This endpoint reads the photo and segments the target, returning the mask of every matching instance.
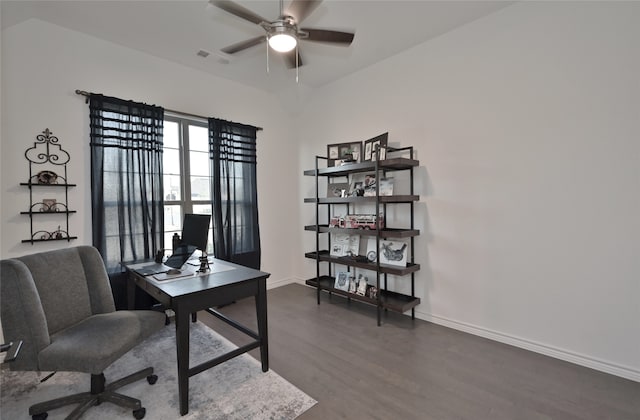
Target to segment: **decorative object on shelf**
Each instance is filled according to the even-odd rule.
[[[381,178],[379,181],[379,195],[382,196],[392,196],[393,194],[394,183],[394,179],[392,178]]]
[[[380,260],[381,264],[385,264],[401,266],[405,267],[407,259],[407,242],[395,240],[393,241],[384,240],[380,242],[381,249],[380,256]]]
[[[374,286],[370,286],[368,289],[367,293],[368,297],[372,299],[376,299],[377,297],[377,288]]]
[[[376,148],[378,148],[380,152],[380,160],[386,160],[386,151],[388,143],[388,132],[367,140],[364,143],[364,161],[376,161]]]
[[[341,234],[334,234],[331,249],[330,255],[339,257],[353,255],[358,255],[359,251],[359,247],[360,235],[355,235],[345,234],[339,233]]]
[[[70,187],[75,187],[75,184],[69,184],[67,178],[67,164],[70,160],[70,155],[61,146],[57,137],[52,134],[54,133],[47,128],[41,134],[37,135],[33,147],[27,148],[24,154],[29,164],[29,173],[27,182],[20,185],[29,187],[29,211],[20,212],[30,217],[30,239],[22,240],[23,243],[32,243],[53,240],[70,240],[78,238],[69,235],[69,215],[76,212],[68,209],[68,191]],[[66,220],[64,230],[60,225],[56,231],[40,230],[35,221],[37,215],[43,213],[54,213],[59,216],[64,216]],[[56,190],[57,198],[46,198],[39,202],[34,199],[34,189],[43,189]]]
[[[57,183],[58,175],[54,172],[50,170],[44,170],[35,175],[38,183],[48,185]]]
[[[380,229],[384,228],[384,217],[381,213],[377,218],[375,214],[350,214],[352,215],[338,216],[332,216],[329,222],[329,227],[333,227],[349,229],[357,229],[374,230],[377,228],[377,224]]]
[[[45,212],[56,212],[60,210],[57,208],[57,204],[56,199],[43,199],[41,209],[40,211]]]
[[[358,286],[356,292],[357,295],[364,296],[366,295],[367,287],[368,283],[368,279],[367,277],[360,274],[358,280]]]
[[[372,172],[370,173],[357,173],[352,175],[351,180],[351,195],[356,196],[376,196],[376,174]]]
[[[350,272],[346,272],[342,271],[344,272],[338,272],[336,275],[334,286],[335,288],[340,290],[347,291],[349,290],[350,280]]]
[[[357,282],[355,278],[355,277],[352,276],[350,279],[349,286],[349,293],[354,293],[355,295],[357,288]]]
[[[344,164],[356,163],[361,161],[362,142],[353,142],[349,143],[330,144],[327,147],[328,166],[340,166]]]
[[[33,233],[31,241],[32,240],[46,241],[53,240],[57,240],[70,239],[68,232],[61,229],[59,225],[57,230],[51,232],[42,230]],[[25,242],[30,242],[28,241],[22,241]]]
[[[350,183],[332,183],[327,185],[327,192],[326,197],[344,197],[348,196],[350,189]]]

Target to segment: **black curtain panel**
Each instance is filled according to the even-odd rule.
[[[260,268],[261,253],[258,214],[256,175],[256,127],[210,118],[209,127],[210,157],[212,161],[213,195],[212,212],[214,251],[216,258],[236,263],[256,269]]]
[[[95,94],[89,96],[90,116],[92,221],[93,244],[100,252],[105,262],[112,285],[117,307],[122,308],[126,303],[126,278],[120,262],[152,258],[158,250],[164,248],[163,230],[164,226],[162,160],[164,108]]]

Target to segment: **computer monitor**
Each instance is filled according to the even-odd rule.
[[[207,214],[185,214],[182,232],[181,244],[191,245],[203,252],[206,253],[207,249],[208,237],[211,216]]]

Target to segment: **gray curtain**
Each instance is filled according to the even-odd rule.
[[[214,252],[216,258],[259,269],[261,261],[260,235],[259,231],[256,170],[256,127],[210,118],[209,125],[210,157],[212,161],[213,195],[212,211]]]
[[[153,258],[157,250],[164,248],[163,230],[164,226],[162,160],[164,110],[160,107],[94,94],[89,96],[90,110],[91,170],[91,184],[93,235],[93,244],[100,252],[104,260],[111,280],[117,307],[122,309],[126,302],[126,278],[119,262]]]

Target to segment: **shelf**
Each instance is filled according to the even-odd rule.
[[[360,204],[370,203],[375,204],[377,197],[375,196],[359,196],[355,197],[343,197],[313,198],[304,198],[304,203],[331,204],[362,203]],[[379,196],[379,203],[407,203],[419,201],[420,197],[419,195],[393,195],[389,196]]]
[[[30,183],[26,182],[28,183],[20,183],[21,186],[26,186],[30,187],[34,186],[45,187],[75,187],[78,185],[74,184],[48,184],[34,183]]]
[[[349,257],[337,257],[329,255],[329,251],[324,250],[317,253],[314,251],[305,253],[305,257],[311,259],[335,263],[358,268],[367,269],[373,271],[378,271],[377,267],[378,267],[377,263],[355,261]],[[380,264],[380,273],[396,275],[401,276],[415,272],[420,270],[420,264],[407,263],[407,267],[396,266],[384,264]]]
[[[46,214],[72,214],[78,212],[74,210],[68,210],[66,211],[44,211],[40,212],[30,211],[25,211],[19,213],[21,214],[27,215]]]
[[[22,240],[22,243],[27,243],[42,242],[61,241],[68,241],[77,239],[76,235],[71,237],[60,238],[44,239],[36,239]]]
[[[355,163],[335,167],[319,168],[317,175],[320,176],[331,176],[346,175],[350,173],[365,172],[375,170],[375,161],[369,161],[365,162]],[[404,158],[393,158],[378,162],[378,170],[406,170],[419,165],[419,161],[414,159]],[[304,171],[304,176],[316,176],[316,170],[314,169]]]
[[[379,233],[375,229],[349,229],[333,227],[329,227],[328,225],[320,225],[318,229],[320,233],[332,233],[357,234],[363,236],[375,236]],[[419,235],[419,230],[413,229],[386,228],[379,231],[380,238],[405,238],[417,236]],[[316,225],[308,225],[303,228],[308,231],[316,232]]]
[[[393,311],[403,313],[415,307],[420,304],[420,298],[405,295],[387,290],[378,290],[380,295],[379,299],[381,307]],[[329,276],[321,276],[318,282],[318,278],[309,279],[304,282],[308,285],[315,287],[343,296],[372,305],[378,306],[378,299],[373,299],[344,291],[333,287],[335,279]]]

